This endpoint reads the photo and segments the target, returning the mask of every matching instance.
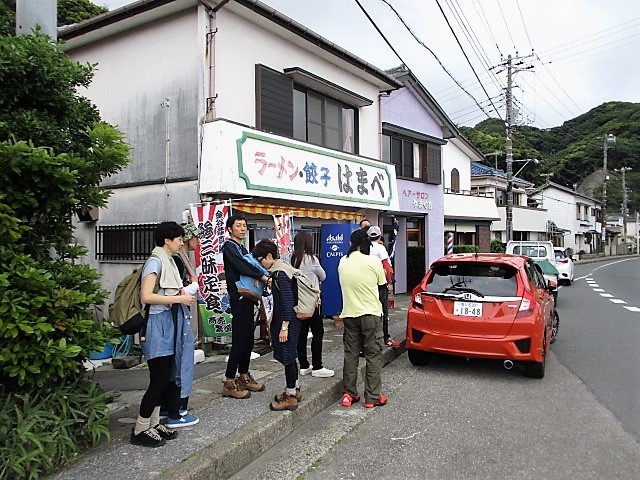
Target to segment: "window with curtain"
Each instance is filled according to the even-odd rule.
[[[293,101],[293,124],[294,138],[317,145],[350,153],[357,153],[356,125],[357,111],[355,107],[348,106],[336,100],[318,93],[296,86],[294,90]]]
[[[426,183],[441,184],[441,166],[440,145],[430,143],[423,140],[412,139],[404,136],[387,133],[383,133],[382,140],[382,160],[386,162],[394,164],[397,178],[405,178],[420,179]]]

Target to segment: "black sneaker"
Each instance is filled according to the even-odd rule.
[[[136,435],[135,436],[133,428],[132,431],[130,441],[132,444],[142,446],[154,448],[159,447],[165,444],[166,440],[157,432],[155,428],[150,428]]]
[[[163,439],[168,440],[172,440],[178,437],[178,432],[174,430],[168,429],[165,425],[159,424],[154,427],[154,428]]]

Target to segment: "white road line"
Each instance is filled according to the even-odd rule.
[[[612,294],[606,293],[600,293],[601,296],[607,298],[612,298],[613,296]]]
[[[593,291],[596,292],[603,292],[606,290],[599,288],[594,288]]]
[[[635,312],[640,312],[640,308],[636,307],[628,306],[624,306],[624,308],[630,311]]]
[[[593,283],[588,284],[592,287],[599,288],[599,284]]]
[[[623,300],[619,299],[615,299],[611,298],[610,301],[616,304],[625,304],[627,303]]]

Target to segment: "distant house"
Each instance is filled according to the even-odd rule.
[[[529,205],[527,190],[533,187],[533,183],[513,176],[513,206],[512,210],[513,220],[513,240],[547,240],[549,236],[547,210]],[[507,177],[504,171],[474,161],[471,165],[471,192],[476,195],[493,195],[500,220],[492,222],[491,227],[492,238],[503,242],[507,242],[506,223],[507,187]]]
[[[543,208],[548,212],[548,229],[549,237],[556,246],[570,248],[576,253],[583,251],[587,253],[595,253],[601,250],[602,242],[602,211],[601,202],[567,187],[551,182],[547,182],[541,186],[530,191],[529,194],[530,198],[538,207]]]
[[[451,234],[453,245],[478,245],[480,252],[489,252],[492,238],[491,229],[492,222],[500,222],[500,217],[494,196],[496,191],[488,187],[484,189],[472,187],[472,165],[482,160],[484,156],[463,136],[459,134],[450,139],[443,149],[444,160],[443,165],[445,242]]]

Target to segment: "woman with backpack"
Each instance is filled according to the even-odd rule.
[[[278,257],[278,246],[270,240],[262,240],[255,245],[252,254],[261,264],[264,268],[269,269],[272,274],[272,281],[271,285],[274,304],[272,319],[269,326],[273,355],[276,360],[283,364],[285,371],[286,388],[282,394],[276,395],[270,405],[272,411],[296,410],[302,394],[298,386],[297,345],[301,322],[297,317],[294,311],[294,297],[292,281],[283,270],[274,271],[282,261]]]
[[[153,233],[156,246],[143,268],[140,295],[142,303],[149,306],[149,311],[144,338],[141,334],[141,347],[149,368],[150,382],[141,402],[137,419],[131,435],[131,444],[149,447],[157,447],[178,436],[175,428],[198,424],[198,417],[179,416],[178,412],[182,386],[185,396],[189,395],[193,378],[193,336],[187,311],[195,300],[195,295],[184,294],[182,280],[172,255],[178,252],[183,245],[184,229],[175,222],[162,222]],[[160,423],[160,406],[165,399],[170,404],[169,415],[164,426]],[[154,291],[157,282],[160,289]]]
[[[336,372],[323,366],[322,357],[322,343],[324,332],[322,317],[319,303],[312,317],[302,323],[297,346],[300,374],[304,376],[310,373],[314,377],[333,377]],[[304,273],[311,281],[315,288],[320,289],[320,283],[326,279],[326,274],[319,261],[313,252],[313,236],[308,232],[298,232],[294,239],[294,250],[290,260],[291,265]],[[312,334],[311,347],[311,353],[312,361],[310,366],[307,356],[307,337],[310,329]]]

